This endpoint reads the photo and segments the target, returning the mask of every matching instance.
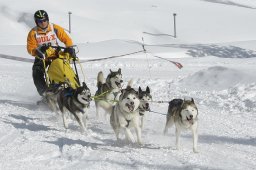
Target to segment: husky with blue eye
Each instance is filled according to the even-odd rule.
[[[169,102],[166,124],[164,131],[164,134],[167,134],[169,128],[173,126],[174,123],[176,127],[176,146],[179,151],[180,147],[180,135],[182,130],[186,130],[189,129],[192,131],[193,139],[193,150],[196,154],[198,152],[197,145],[198,139],[198,135],[197,131],[198,127],[198,110],[193,99],[193,97],[191,100],[173,99],[173,100]]]
[[[130,142],[135,143],[135,140],[133,135],[131,131],[132,128],[134,128],[137,136],[137,142],[138,144],[142,144],[141,135],[140,119],[139,110],[140,101],[139,99],[138,92],[129,86],[127,88],[122,90],[119,99],[118,103],[114,106],[113,105],[112,113],[110,117],[110,123],[116,135],[117,140],[121,139],[120,138],[119,133],[124,132],[126,140]]]

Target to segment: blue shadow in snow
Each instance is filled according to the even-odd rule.
[[[58,146],[61,153],[62,153],[63,150],[63,146],[66,145],[70,146],[73,145],[77,144],[82,146],[91,147],[92,149],[96,149],[100,146],[105,146],[105,144],[96,143],[92,143],[84,141],[79,139],[80,140],[75,140],[63,137],[64,138],[59,138],[55,141],[43,141],[45,142],[56,145]]]
[[[47,126],[43,125],[36,124],[33,122],[29,122],[35,120],[36,120],[36,119],[28,117],[21,115],[16,115],[12,114],[9,116],[17,120],[21,120],[22,121],[21,123],[17,123],[13,122],[10,120],[6,120],[4,121],[5,123],[13,125],[16,129],[26,129],[32,131],[46,131],[53,130],[57,131],[57,129],[51,128]]]
[[[4,121],[5,123],[10,124],[16,128],[17,129],[25,129],[36,132],[37,131],[48,131],[52,130],[57,131],[57,129],[51,128],[47,126],[43,125],[39,125],[31,122],[30,123],[26,123],[22,122],[23,123],[17,123],[9,121]]]
[[[9,116],[18,120],[23,120],[21,121],[28,122],[29,120],[33,121],[31,120],[37,120],[34,118],[32,118],[21,115],[17,115],[11,114]]]
[[[225,136],[221,136],[207,135],[200,135],[199,133],[199,140],[198,138],[199,143],[212,143],[221,144],[225,143],[234,144],[247,145],[256,146],[256,138],[251,138],[247,139],[241,138],[233,138]],[[191,138],[192,141],[192,135],[182,135],[182,137],[189,138]]]
[[[0,103],[13,105],[14,106],[22,107],[27,109],[30,110],[34,111],[35,110],[41,107],[35,103],[29,103],[17,101],[9,100],[0,100]],[[1,59],[1,55],[0,53],[0,57]]]

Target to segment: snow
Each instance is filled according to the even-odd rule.
[[[0,169],[8,170],[43,169],[189,169],[255,169],[256,165],[256,80],[255,71],[256,57],[255,36],[256,24],[254,20],[256,13],[256,2],[252,0],[157,0],[132,0],[126,1],[110,0],[106,1],[98,0],[91,1],[85,0],[67,1],[69,0],[41,1],[25,0],[21,1],[13,0],[6,1],[0,0],[0,19],[3,24],[0,28],[0,160]],[[40,98],[33,84],[31,67],[33,63],[4,59],[1,54],[32,59],[26,51],[26,38],[28,32],[34,24],[33,19],[33,13],[39,9],[45,9],[49,14],[52,22],[68,28],[68,11],[72,11],[72,30],[71,35],[79,49],[78,57],[83,60],[116,56],[142,50],[143,42],[148,53],[141,53],[119,58],[82,63],[85,75],[79,70],[80,79],[85,80],[93,95],[96,90],[96,78],[99,71],[103,71],[105,78],[110,70],[121,68],[125,84],[133,78],[135,88],[149,86],[154,101],[169,101],[175,98],[193,98],[199,110],[199,153],[193,153],[192,146],[192,135],[190,131],[183,132],[181,138],[181,150],[175,150],[175,128],[170,129],[167,136],[163,135],[168,104],[152,102],[151,106],[152,112],[147,113],[142,133],[143,145],[131,144],[117,141],[108,120],[104,120],[104,114],[101,110],[102,117],[97,120],[94,102],[92,102],[89,112],[89,124],[86,132],[82,133],[76,121],[70,120],[68,130],[64,129],[61,118],[46,107],[35,105]],[[177,13],[177,38],[173,38],[173,13]],[[158,56],[181,63],[184,67],[180,69],[168,61],[153,57]]]

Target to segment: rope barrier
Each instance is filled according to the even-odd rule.
[[[96,59],[82,60],[81,59],[81,63],[90,62],[104,60],[108,59],[119,58],[125,56],[131,55],[139,53],[144,52],[144,50],[139,50],[141,51],[132,52],[134,53],[129,53],[121,55],[108,57]]]
[[[144,52],[144,50],[139,50],[141,51],[138,51],[130,53],[120,55],[107,57],[96,59],[80,60],[80,63],[90,62],[104,60],[108,59],[119,58],[125,56],[131,55],[139,53]],[[25,62],[28,62],[33,63],[34,61],[34,59],[30,59],[21,57],[14,56],[2,54],[0,54],[0,58],[8,59],[13,60]]]
[[[150,101],[153,103],[169,103],[169,101]]]
[[[142,53],[151,54],[152,56],[153,57],[161,59],[168,61],[172,63],[178,67],[180,70],[183,67],[182,64],[174,61],[168,60],[168,59],[157,56],[156,56],[153,54],[145,50],[144,45],[143,46],[143,50],[138,51],[134,52],[121,55],[116,56],[112,56],[103,58],[95,59],[83,60],[79,60],[81,64],[82,63],[88,62],[99,61],[108,59],[119,58],[125,56],[131,55],[139,53]],[[0,54],[0,58],[2,58],[6,59],[19,61],[33,63],[34,61],[34,59],[30,59],[21,57],[13,56],[10,55]]]
[[[143,34],[146,34],[154,36],[168,36],[175,37],[173,35],[167,34],[156,34],[147,32],[143,32]]]
[[[0,58],[2,58],[12,60],[25,62],[32,63],[34,62],[34,59],[33,58],[29,59],[31,58],[26,58],[14,56],[2,54],[0,54]]]

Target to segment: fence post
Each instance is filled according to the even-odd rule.
[[[173,12],[174,22],[174,38],[176,38],[177,37],[176,32],[176,15],[178,14],[174,13]]]
[[[68,13],[69,15],[69,32],[71,35],[71,16],[72,12],[69,11]]]

